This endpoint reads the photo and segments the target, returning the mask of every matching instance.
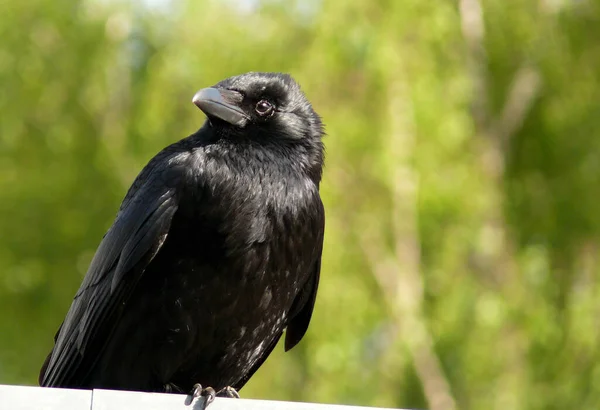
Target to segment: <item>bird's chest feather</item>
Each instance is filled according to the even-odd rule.
[[[228,262],[235,267],[231,273],[240,275],[239,279],[255,280],[264,275],[271,276],[268,280],[276,280],[280,276],[287,277],[288,283],[291,279],[289,270],[306,270],[304,261],[310,258],[319,229],[317,220],[314,216],[314,208],[319,200],[317,188],[313,182],[301,173],[296,163],[282,161],[276,161],[262,153],[260,166],[256,166],[256,161],[242,161],[239,155],[228,156],[213,156],[206,154],[197,159],[183,190],[178,213],[173,222],[173,230],[179,231],[176,236],[185,242],[191,253],[196,255],[202,261]]]
[[[318,232],[317,221],[310,218],[312,201],[319,199],[313,184],[280,165],[268,171],[260,171],[242,162],[232,163],[207,159],[205,155],[196,164],[181,190],[178,210],[174,216],[168,236],[163,247],[150,266],[164,283],[165,299],[176,294],[186,294],[188,300],[165,301],[175,309],[201,309],[204,313],[219,312],[219,316],[227,316],[229,312],[247,312],[249,316],[260,315],[261,310],[274,311],[278,315],[289,308],[296,294],[306,280],[314,257]]]
[[[318,194],[311,182],[292,175],[276,177],[270,175],[221,167],[208,177],[190,178],[188,189],[183,191],[178,209],[163,247],[149,267],[149,276],[161,282],[161,286],[148,286],[162,291],[156,297],[160,300],[161,312],[172,324],[171,330],[159,338],[164,346],[185,344],[192,371],[203,372],[199,360],[211,368],[234,371],[237,366],[250,366],[287,324],[287,315],[295,298],[310,275],[316,256],[319,228],[317,219],[312,217],[312,202],[318,199]],[[220,348],[213,348],[211,357],[204,357],[207,346],[215,345],[218,340]]]

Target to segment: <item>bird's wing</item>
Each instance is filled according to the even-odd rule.
[[[296,315],[292,318],[286,329],[285,346],[285,352],[294,347],[303,337],[308,327],[311,317],[316,297],[320,273],[321,258],[319,250],[319,256],[311,275],[308,281],[294,301],[292,308],[291,313]],[[236,382],[233,386],[236,390],[240,390],[261,366],[270,355],[279,341],[283,332],[275,337],[263,352],[260,358],[255,362],[250,370],[245,374],[243,378]]]
[[[40,385],[49,387],[76,386],[89,370],[91,357],[97,357],[106,343],[106,337],[95,339],[94,335],[109,335],[123,306],[148,264],[160,249],[168,234],[172,218],[178,207],[177,188],[182,176],[186,153],[168,152],[163,151],[144,168],[128,192],[114,223],[100,243],[81,286],[55,339],[56,343],[40,374]],[[83,353],[88,353],[85,362]]]
[[[290,321],[286,329],[285,342],[285,351],[292,349],[302,339],[308,328],[312,314],[317,292],[320,274],[321,256],[319,255],[311,276],[303,288],[294,301],[290,315]]]
[[[303,337],[309,325],[316,297],[320,275],[321,261],[323,242],[325,218],[324,208],[322,202],[318,198],[317,203],[314,222],[317,224],[312,227],[310,223],[305,225],[307,229],[315,231],[316,235],[314,253],[316,257],[306,282],[294,300],[288,314],[290,320],[285,331],[286,333],[284,347],[286,352],[294,347]],[[269,356],[279,341],[283,333],[283,330],[274,338],[248,372],[232,386],[239,391],[246,383],[262,365]]]
[[[317,206],[317,226],[318,236],[315,242],[317,246],[315,251],[317,256],[313,265],[311,273],[303,287],[295,299],[289,313],[289,322],[286,329],[285,344],[285,351],[292,349],[303,337],[308,328],[314,307],[319,282],[321,265],[321,258],[323,243],[325,219],[324,207],[319,199]]]

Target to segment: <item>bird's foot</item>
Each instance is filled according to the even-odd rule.
[[[240,398],[239,393],[235,389],[230,386],[228,386],[216,392],[214,388],[210,387],[203,388],[201,384],[197,383],[194,386],[190,395],[192,396],[192,400],[201,397],[205,397],[205,403],[204,408],[214,401],[215,397]]]
[[[238,392],[234,388],[230,386],[226,386],[226,387],[220,390],[216,393],[217,397],[236,398],[240,398],[240,396]]]
[[[209,405],[213,401],[217,394],[212,387],[203,388],[201,384],[197,382],[193,387],[191,394],[192,398],[205,397],[205,407]]]

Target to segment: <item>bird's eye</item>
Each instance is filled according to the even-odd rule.
[[[255,109],[257,113],[261,116],[268,116],[272,115],[274,111],[274,107],[273,106],[269,101],[265,100],[260,100],[256,105]]]

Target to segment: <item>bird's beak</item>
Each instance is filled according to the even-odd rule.
[[[205,88],[198,91],[194,96],[192,102],[199,108],[209,117],[215,117],[227,122],[235,126],[244,127],[249,120],[248,116],[239,106],[243,99],[242,94],[232,90],[212,88]]]

